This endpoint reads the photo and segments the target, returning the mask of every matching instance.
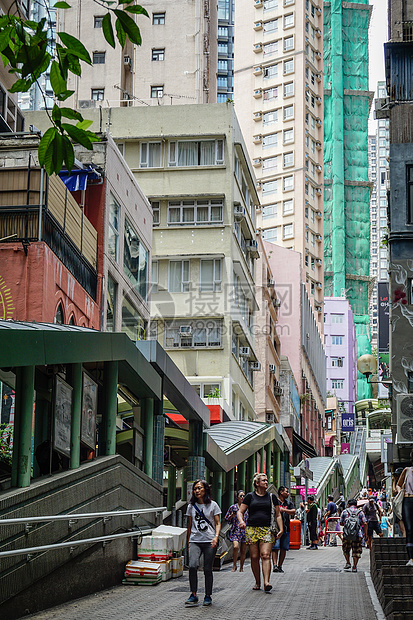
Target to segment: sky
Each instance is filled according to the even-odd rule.
[[[384,58],[384,50],[383,45],[388,39],[387,14],[387,0],[369,0],[373,7],[369,31],[369,90],[374,91],[376,97],[377,91],[377,82],[385,79]],[[370,114],[369,129],[369,133],[374,133],[376,124],[373,120],[373,115],[374,103]]]

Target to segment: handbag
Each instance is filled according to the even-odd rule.
[[[405,488],[407,475],[406,473],[405,479],[403,485],[400,490],[395,497],[392,502],[394,515],[400,520],[402,519],[402,508],[405,492]]]
[[[280,530],[277,521],[275,511],[275,507],[273,503],[273,495],[271,492],[270,496],[271,508],[271,515],[270,530],[273,535],[277,536]]]

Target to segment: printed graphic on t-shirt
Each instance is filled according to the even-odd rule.
[[[206,532],[210,526],[209,525],[203,516],[196,511],[195,512],[195,517],[194,517],[197,530],[202,533]]]

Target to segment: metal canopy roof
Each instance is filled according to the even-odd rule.
[[[33,365],[38,366],[77,363],[96,363],[108,361],[119,361],[119,384],[125,384],[136,397],[162,398],[162,384],[160,376],[125,333],[117,333],[101,332],[83,327],[56,324],[38,323],[28,323],[2,320],[0,324],[1,335],[0,362],[1,369]]]
[[[193,387],[188,381],[173,361],[156,340],[138,341],[137,346],[139,350],[152,365],[159,375],[160,374],[163,380],[163,392],[166,397],[181,414],[188,420],[198,421],[203,423],[205,427],[210,427],[210,412],[208,408],[195,391]]]
[[[275,426],[258,422],[236,421],[231,421],[215,425],[209,429],[205,431],[206,439],[206,446],[205,455],[208,467],[213,468],[217,465],[222,469],[227,472],[245,460],[270,442],[275,440],[282,451],[283,449],[283,441]]]

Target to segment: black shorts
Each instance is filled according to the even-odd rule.
[[[368,524],[368,537],[373,536],[373,532],[376,532],[379,536],[382,532],[381,527],[379,522],[377,521],[369,521]]]

